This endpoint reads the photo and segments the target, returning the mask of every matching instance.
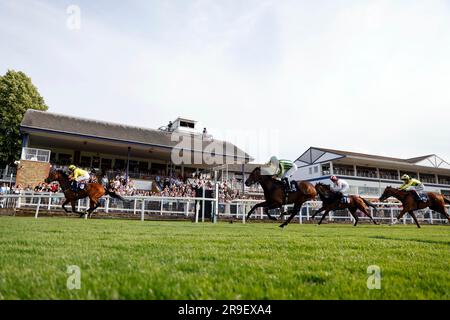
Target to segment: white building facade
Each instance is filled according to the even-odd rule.
[[[406,159],[395,158],[322,148],[311,147],[298,158],[295,162],[299,169],[293,177],[297,180],[305,180],[315,183],[320,182],[330,184],[329,178],[333,175],[346,180],[350,186],[350,194],[357,194],[368,197],[379,197],[387,186],[399,187],[402,183],[400,177],[405,173],[422,181],[427,191],[440,193],[450,196],[450,164],[441,158],[435,155],[428,155],[414,158]]]

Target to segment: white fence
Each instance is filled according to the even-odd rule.
[[[192,217],[196,222],[208,220],[206,212],[211,212],[210,221],[216,222],[218,217],[238,219],[245,223],[246,215],[254,205],[261,201],[251,200],[235,200],[229,203],[220,203],[217,198],[208,198],[204,197],[191,198],[181,197],[177,198],[169,197],[145,197],[135,196],[126,198],[129,202],[124,202],[108,197],[101,198],[101,203],[95,212],[100,212],[132,215],[138,217],[143,221],[153,215],[166,216]],[[33,209],[37,219],[41,210],[52,211],[61,211],[61,205],[64,200],[64,194],[46,193],[30,193],[15,195],[0,195],[0,209]],[[401,203],[373,203],[378,207],[376,212],[372,207],[370,212],[375,221],[391,223],[401,211]],[[311,216],[320,208],[321,202],[311,201],[304,204],[300,212],[293,221],[300,223],[311,220]],[[415,211],[419,221],[431,224],[442,223],[449,223],[440,214],[428,209]],[[330,212],[327,221],[334,221],[353,222],[353,218],[346,209],[338,211]],[[76,210],[84,212],[89,208],[89,202],[87,198],[76,202]],[[261,207],[253,213],[252,218],[262,220],[267,218]],[[414,223],[412,219],[407,213],[402,219],[403,224]],[[368,218],[357,211],[360,221],[368,221]],[[274,217],[279,217],[279,210],[271,213]],[[71,212],[70,203],[65,207]],[[314,219],[321,219],[321,213]],[[289,217],[288,212],[284,218]],[[286,206],[285,211],[290,208]]]

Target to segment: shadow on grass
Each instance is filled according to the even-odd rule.
[[[450,246],[450,241],[443,241],[429,240],[423,239],[403,238],[397,238],[382,236],[370,236],[367,238],[378,239],[388,240],[405,241],[410,241],[422,243],[433,244],[440,244]]]

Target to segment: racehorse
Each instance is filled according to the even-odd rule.
[[[68,176],[64,171],[60,170],[51,170],[48,176],[45,180],[46,183],[50,183],[57,180],[59,184],[62,189],[65,196],[65,200],[62,207],[66,213],[70,213],[65,207],[70,201],[72,208],[72,212],[79,214],[81,219],[82,215],[88,214],[89,219],[93,212],[100,204],[99,199],[105,195],[109,195],[114,198],[121,200],[125,202],[130,202],[113,191],[108,190],[102,185],[98,183],[90,183],[86,185],[85,189],[74,192],[71,188],[71,183]],[[90,201],[90,206],[86,213],[76,211],[75,207],[75,203],[77,200],[87,198],[85,197],[89,197]]]
[[[290,217],[279,226],[283,228],[286,226],[300,210],[303,204],[307,201],[315,199],[317,193],[314,187],[311,183],[304,181],[297,181],[297,191],[285,194],[285,188],[284,183],[268,175],[261,175],[261,167],[256,167],[245,182],[248,187],[256,183],[260,184],[264,191],[265,201],[257,204],[247,213],[247,220],[256,209],[262,207],[271,220],[278,220],[270,215],[269,210],[280,208],[284,205],[294,204]],[[283,217],[284,213],[280,216]]]
[[[330,186],[322,183],[318,183],[314,186],[322,202],[322,207],[312,216],[312,220],[319,213],[325,211],[320,220],[318,224],[320,225],[326,216],[328,215],[329,211],[348,209],[350,213],[353,217],[355,221],[353,226],[356,226],[359,220],[357,214],[356,216],[356,211],[359,210],[369,217],[374,224],[378,224],[376,222],[369,213],[368,208],[369,206],[377,210],[376,206],[367,200],[361,197],[356,195],[352,195],[348,196],[348,203],[343,203],[330,188]]]
[[[392,224],[397,224],[406,212],[407,212],[411,215],[415,222],[418,228],[420,228],[419,223],[414,213],[415,210],[423,209],[428,207],[433,210],[440,213],[450,221],[450,217],[445,208],[445,204],[450,204],[450,200],[445,197],[441,194],[431,192],[427,192],[428,199],[426,202],[422,201],[417,201],[413,193],[411,193],[415,191],[406,191],[395,188],[388,186],[384,191],[379,200],[384,201],[390,197],[394,197],[402,203],[403,209],[399,214],[396,219]]]

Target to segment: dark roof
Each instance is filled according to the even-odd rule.
[[[21,123],[21,130],[26,131],[27,128],[53,132],[58,133],[65,133],[100,138],[105,138],[123,142],[137,143],[166,148],[173,148],[180,142],[172,141],[170,132],[139,127],[82,118],[47,112],[29,109],[27,110]],[[190,136],[195,140],[202,140],[201,144],[204,148],[212,143],[212,141],[223,145],[224,154],[230,150],[234,150],[235,154],[243,156],[248,160],[252,160],[248,154],[234,145],[228,142],[217,140],[203,140],[201,134],[197,135],[180,133],[180,135]],[[196,152],[202,150],[192,150]]]
[[[313,149],[317,149],[326,152],[334,153],[345,156],[361,157],[366,158],[381,160],[391,161],[402,162],[406,163],[413,164],[417,163],[434,155],[427,155],[413,158],[405,159],[390,157],[374,155],[367,154],[347,151],[330,149],[326,148],[314,147],[310,147]]]

